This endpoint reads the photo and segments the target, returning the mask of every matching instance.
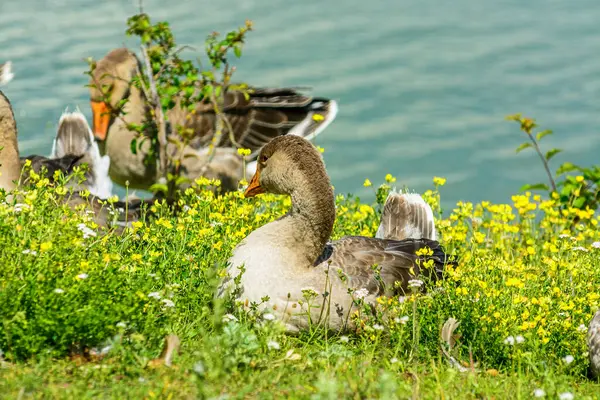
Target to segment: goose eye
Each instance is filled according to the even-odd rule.
[[[264,155],[262,156],[261,157],[260,162],[264,164],[268,159],[268,157]]]

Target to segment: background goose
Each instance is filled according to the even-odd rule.
[[[600,376],[600,311],[597,311],[594,316],[590,323],[588,330],[587,339],[588,348],[589,352],[589,359],[590,363],[589,374],[591,378],[596,379]]]
[[[236,247],[230,260],[229,275],[235,278],[239,273],[239,267],[244,266],[245,271],[241,277],[241,301],[260,303],[265,295],[270,299],[260,307],[272,309],[276,316],[285,322],[289,331],[305,328],[308,323],[307,306],[299,304],[303,299],[303,290],[312,288],[318,295],[311,309],[311,321],[316,322],[325,306],[324,315],[330,328],[343,329],[352,306],[352,298],[348,293],[348,288],[368,303],[373,303],[378,296],[402,293],[408,289],[408,281],[419,276],[427,276],[434,280],[440,278],[447,259],[438,242],[434,240],[433,215],[428,205],[417,195],[391,194],[384,208],[384,231],[395,239],[352,236],[328,243],[335,220],[334,194],[320,154],[307,140],[296,136],[282,136],[274,139],[260,151],[257,170],[244,194],[249,197],[266,192],[291,196],[292,206],[286,215],[253,231]],[[232,288],[232,279],[225,281],[220,290],[221,295]],[[416,251],[425,247],[431,248],[430,256],[416,256]],[[433,263],[432,268],[419,268],[428,259]],[[386,220],[398,224],[398,229],[390,229]],[[323,292],[328,292],[328,303],[322,304]],[[426,234],[430,237],[415,237],[411,234]],[[373,266],[379,266],[380,279]]]
[[[92,195],[102,198],[109,198],[112,194],[112,182],[108,176],[109,158],[100,156],[99,150],[85,116],[77,110],[73,112],[64,112],[60,119],[50,158],[37,155],[21,157],[21,165],[23,166],[27,160],[30,160],[32,169],[39,174],[44,167],[47,171],[49,176],[53,176],[56,170],[61,170],[67,175],[73,172],[73,168],[84,164],[87,165],[84,184]]]
[[[311,139],[325,129],[336,118],[337,104],[333,100],[305,96],[292,89],[255,88],[247,100],[242,93],[226,92],[223,109],[231,127],[230,133],[227,126],[217,144],[217,154],[206,169],[207,154],[204,150],[213,136],[216,125],[215,112],[209,103],[199,103],[194,112],[190,113],[177,106],[166,114],[172,127],[179,125],[193,130],[194,135],[189,146],[185,149],[187,156],[183,158],[183,175],[193,178],[202,172],[205,177],[222,179],[224,189],[236,189],[238,180],[243,177],[242,162],[233,146],[231,136],[241,147],[253,150],[250,159],[255,159],[257,150],[274,137],[287,134],[302,136]],[[151,146],[150,140],[146,140],[136,154],[131,153],[130,144],[137,134],[127,129],[127,123],[143,124],[147,119],[148,111],[145,105],[144,94],[130,82],[142,70],[137,56],[124,47],[110,52],[98,62],[90,80],[90,95],[94,121],[94,133],[101,146],[101,152],[111,157],[110,177],[122,186],[127,180],[133,188],[146,189],[157,180],[156,164],[148,165],[143,162]],[[108,87],[111,92],[110,104],[103,102],[100,87]],[[114,116],[118,103],[124,99],[128,100],[120,117]],[[179,150],[172,145],[168,151],[174,155]]]
[[[19,156],[17,136],[18,131],[11,104],[2,91],[0,91],[0,189],[10,191],[16,188],[21,178],[22,161]],[[64,199],[70,207],[74,207],[81,204],[85,204],[93,211],[95,222],[101,226],[113,226],[120,230],[124,226],[123,219],[128,223],[140,218],[143,206],[151,203],[151,200],[139,200],[131,202],[117,202],[113,203],[115,211],[106,207],[99,199],[93,196],[89,199],[82,198],[75,193]],[[70,173],[73,167],[79,160],[91,156],[87,154],[75,156],[68,154],[58,159],[49,159],[39,156],[35,156],[31,158],[40,172],[42,164],[48,168],[47,176],[52,182],[54,171],[59,170],[66,174]],[[67,138],[66,132],[71,131],[65,127],[74,127],[74,120],[78,125],[82,122],[78,117],[60,118],[63,129],[59,129],[54,151],[57,155],[67,148],[85,148],[85,145],[64,144],[63,139]],[[82,138],[86,135],[72,135],[73,139],[77,137]],[[85,185],[79,189],[86,189]]]

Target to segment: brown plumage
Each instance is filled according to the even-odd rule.
[[[381,217],[381,222],[376,234],[376,238],[401,240],[413,237],[423,237],[432,239],[436,239],[436,233],[433,215],[431,208],[426,204],[420,195],[416,194],[405,194],[394,192],[390,192],[386,200]]]
[[[17,128],[11,104],[4,94],[0,90],[0,148],[4,148],[0,152],[0,188],[8,191],[25,182],[19,182],[21,173],[21,160],[19,156],[17,137]],[[128,202],[116,202],[111,206],[106,204],[102,199],[92,195],[89,199],[82,198],[76,192],[69,196],[64,198],[64,202],[70,207],[76,207],[84,203],[87,209],[93,212],[95,221],[99,226],[113,227],[120,231],[126,223],[130,223],[141,217],[143,209],[153,202],[150,200],[139,200]],[[32,163],[38,173],[46,171],[45,177],[54,182],[54,171],[60,171],[65,175],[71,174],[73,168],[81,159],[86,157],[86,154],[75,155],[71,154],[66,154],[58,159],[50,159],[40,156],[30,156]],[[80,186],[76,186],[76,190],[88,189],[85,182]],[[24,181],[28,180],[25,176]]]
[[[412,234],[427,234],[431,237],[407,237],[400,240],[350,236],[329,243],[335,217],[334,194],[320,154],[306,139],[293,136],[282,136],[274,139],[262,149],[259,155],[257,171],[247,189],[246,196],[251,197],[264,192],[289,195],[292,200],[291,209],[285,216],[254,231],[234,248],[229,271],[232,278],[239,274],[239,266],[244,265],[245,271],[241,278],[242,300],[259,303],[265,295],[271,299],[260,307],[268,308],[286,322],[291,331],[307,326],[307,310],[302,306],[303,290],[311,289],[331,301],[329,312],[325,314],[332,329],[343,329],[353,306],[352,298],[347,292],[356,293],[368,303],[375,302],[377,296],[399,294],[409,291],[409,281],[427,277],[434,281],[441,278],[445,266],[449,261],[441,246],[434,238],[433,215],[427,203],[410,200],[410,195],[389,196],[385,209],[389,219],[397,222],[405,236]],[[322,311],[317,307],[310,319],[320,317]],[[427,254],[417,256],[416,252],[425,248],[429,249]],[[417,203],[415,210],[423,209],[428,212],[407,212]],[[230,281],[224,283],[222,290],[231,286]],[[409,216],[405,220],[395,215]],[[387,233],[396,231],[386,228]]]
[[[600,311],[597,311],[594,316],[589,325],[587,337],[587,342],[589,354],[589,360],[590,364],[589,371],[589,376],[593,379],[597,379],[600,375]]]
[[[121,184],[127,179],[133,187],[146,188],[155,182],[157,176],[156,165],[143,165],[144,154],[149,151],[149,143],[138,151],[137,155],[132,154],[128,147],[137,134],[128,130],[125,123],[114,116],[117,106],[122,99],[128,99],[122,118],[128,123],[143,124],[148,120],[145,95],[131,84],[132,79],[142,70],[136,55],[123,47],[110,52],[98,62],[90,82],[90,96],[94,117],[94,130],[97,140],[103,143],[100,150],[111,157],[111,168],[110,175],[114,181]],[[222,110],[226,118],[221,135],[216,142],[217,148],[225,149],[238,146],[250,149],[252,153],[248,160],[255,159],[257,151],[274,137],[291,134],[312,138],[322,131],[335,117],[338,105],[332,100],[307,96],[289,88],[251,88],[248,99],[241,93],[232,91],[225,93]],[[228,158],[222,166],[212,166],[219,163],[219,157],[210,161],[210,166],[205,167],[207,160],[203,152],[212,139],[216,129],[217,121],[213,106],[207,101],[198,103],[192,113],[179,106],[178,98],[175,107],[166,113],[171,132],[178,126],[193,130],[193,136],[186,151],[200,154],[183,160],[183,175],[193,179],[201,173],[209,177],[224,178],[235,182],[234,189],[243,175],[241,159],[237,164]],[[109,88],[111,92],[110,105],[103,102],[98,86]],[[180,150],[172,146],[168,151],[173,154]],[[204,165],[199,169],[198,164]]]

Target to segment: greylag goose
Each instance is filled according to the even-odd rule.
[[[207,168],[206,163],[208,154],[206,149],[215,131],[216,119],[212,105],[200,102],[192,114],[178,106],[167,112],[167,118],[172,127],[179,125],[193,130],[194,134],[190,144],[183,151],[187,152],[182,162],[183,175],[193,179],[201,174],[207,177],[221,179],[225,190],[236,189],[238,182],[243,176],[243,165],[230,137],[243,148],[252,150],[250,161],[256,159],[256,151],[274,137],[287,134],[302,136],[311,139],[325,129],[335,118],[337,111],[337,102],[324,98],[307,97],[292,89],[254,88],[248,99],[240,92],[228,92],[225,96],[223,110],[232,129],[231,135],[226,126],[220,140],[217,144],[216,155]],[[141,70],[140,62],[134,53],[124,47],[110,51],[103,59],[98,61],[90,79],[90,96],[93,115],[93,129],[103,154],[108,154],[111,160],[109,173],[113,181],[121,185],[128,181],[131,188],[148,189],[158,178],[157,165],[143,162],[151,146],[150,140],[144,140],[136,154],[132,153],[130,144],[137,134],[127,128],[127,124],[143,124],[147,119],[148,112],[144,94],[132,84],[132,80]],[[101,87],[110,88],[110,105],[103,101]],[[114,117],[120,101],[128,99],[119,117]],[[169,153],[174,155],[179,149],[170,144]]]
[[[11,104],[2,91],[0,91],[0,190],[11,191],[21,184],[22,161],[19,156],[16,122]],[[95,221],[98,225],[108,227],[116,227],[118,231],[124,226],[123,219],[128,223],[132,222],[139,218],[144,205],[151,204],[150,200],[138,200],[131,202],[113,202],[114,210],[112,210],[95,196],[88,199],[81,198],[76,192],[64,200],[70,207],[75,207],[81,204],[87,204],[93,213]],[[60,170],[65,174],[69,174],[80,159],[86,159],[90,154],[77,155],[67,154],[59,159],[49,159],[38,156],[32,158],[38,171],[43,171],[42,166],[46,167],[47,173],[46,177],[52,181],[56,170]],[[68,148],[62,140],[69,136],[62,134],[71,131],[66,126],[73,127],[73,120],[78,124],[82,122],[76,118],[63,118],[61,125],[66,129],[60,129],[55,146],[55,154],[59,154]],[[89,126],[84,135],[73,135],[72,138],[89,138]],[[85,148],[84,144],[79,146],[69,144],[70,148]],[[79,189],[89,189],[84,183]],[[121,213],[120,209],[128,211]]]
[[[424,276],[438,280],[448,259],[436,239],[431,210],[419,195],[390,194],[384,208],[381,232],[382,238],[350,236],[329,243],[336,215],[334,194],[320,154],[309,141],[297,136],[286,135],[275,138],[260,150],[257,169],[245,193],[246,198],[266,192],[291,196],[292,206],[286,215],[253,231],[236,246],[229,261],[228,276],[219,289],[219,296],[234,290],[233,282],[243,268],[244,272],[239,279],[241,292],[236,296],[245,304],[260,304],[259,309],[268,309],[292,331],[306,328],[310,321],[317,322],[322,314],[330,328],[340,331],[353,323],[347,318],[353,307],[353,296],[373,304],[378,296],[404,293],[409,287],[409,281]],[[309,314],[307,310],[306,289],[317,293]],[[395,228],[388,226],[390,222],[399,226]],[[415,253],[423,248],[421,256]]]
[[[64,112],[59,121],[57,132],[53,145],[52,153],[49,158],[37,155],[31,155],[20,158],[22,168],[28,159],[34,171],[39,174],[42,168],[46,169],[49,176],[53,176],[55,170],[61,170],[67,175],[73,172],[73,168],[84,164],[88,166],[85,171],[85,185],[92,195],[102,198],[109,198],[112,194],[112,182],[108,176],[109,158],[100,156],[99,150],[85,116],[77,110],[73,112]]]
[[[588,329],[587,340],[589,355],[590,366],[589,369],[589,376],[594,379],[598,379],[600,375],[600,311],[597,311],[591,321]]]

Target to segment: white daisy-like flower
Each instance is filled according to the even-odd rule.
[[[596,249],[600,249],[600,241],[595,241],[597,242],[593,242],[591,246]]]
[[[22,251],[22,254],[26,254],[34,256],[37,256],[37,252],[34,250],[27,249]]]
[[[568,355],[564,357],[563,360],[567,365],[573,362],[574,361],[574,357],[572,355]]]
[[[588,329],[586,325],[585,324],[581,324],[577,329],[577,331],[581,332],[584,333],[582,332],[587,332]]]
[[[537,398],[545,397],[546,393],[543,389],[539,388],[538,388],[533,391],[533,396]]]
[[[222,319],[222,322],[225,323],[236,321],[238,321],[238,320],[234,315],[230,314],[225,314]]]
[[[202,375],[205,373],[205,369],[204,364],[200,361],[199,361],[194,364],[193,369],[197,374]]]
[[[572,250],[576,251],[589,252],[587,251],[589,250],[584,247],[580,246],[575,246],[577,247],[573,247]]]
[[[571,236],[567,234],[560,234],[558,237],[562,239],[572,238],[571,237]]]
[[[127,324],[126,323],[121,321],[120,323],[119,321],[116,325],[116,327],[121,328],[126,328],[127,326]]]
[[[516,335],[515,341],[516,339],[516,343],[520,344],[524,342],[525,340],[525,339],[522,335],[518,335],[517,337]]]
[[[167,307],[171,308],[175,306],[175,303],[171,300],[167,299],[163,299],[162,301],[165,307]]]
[[[514,345],[515,343],[515,338],[513,336],[509,336],[504,340],[504,344],[510,345]]]
[[[344,335],[345,336],[341,336],[339,339],[340,342],[347,343],[349,342],[349,337]]]
[[[89,275],[85,273],[80,273],[82,274],[77,275],[77,278],[81,280],[87,279],[89,276]]]
[[[403,316],[401,317],[396,317],[394,318],[394,322],[402,324],[406,324],[408,322],[409,318],[408,316]]]
[[[391,359],[390,358],[390,363],[393,364],[397,363],[399,360],[395,357]]]
[[[424,282],[422,280],[416,279],[412,279],[408,281],[408,286],[411,288],[418,288],[422,286],[423,286]]]
[[[56,288],[55,290],[54,288],[54,293],[60,294],[64,293],[64,290],[60,288]]]
[[[276,341],[270,341],[267,343],[267,347],[272,350],[279,350],[280,348],[280,344]]]
[[[373,329],[380,331],[383,331],[384,330],[384,326],[379,324],[374,324],[373,327]]]
[[[574,399],[574,395],[572,393],[568,392],[563,392],[558,395],[560,400],[572,400]]]
[[[364,299],[369,293],[369,292],[366,288],[362,288],[355,291],[354,292],[354,296],[358,299]]]
[[[149,298],[153,298],[157,300],[158,300],[162,297],[161,296],[159,292],[152,292],[147,295]]]
[[[271,321],[275,319],[275,316],[274,315],[270,313],[267,313],[263,315],[263,319],[270,321]]]

